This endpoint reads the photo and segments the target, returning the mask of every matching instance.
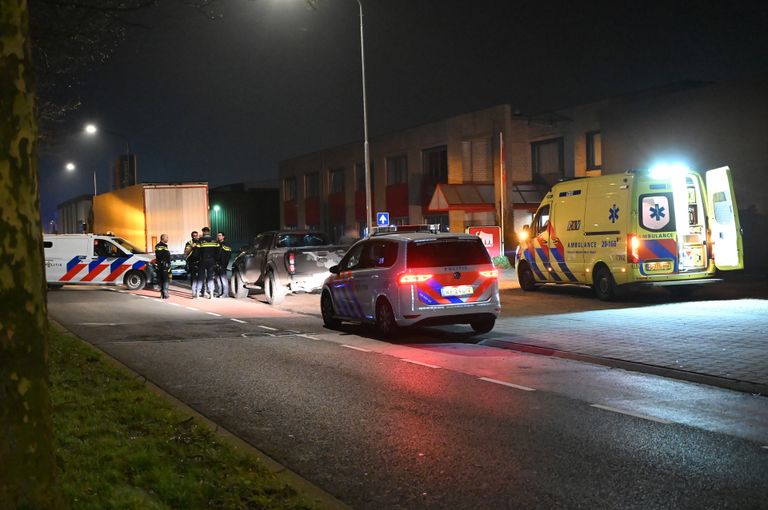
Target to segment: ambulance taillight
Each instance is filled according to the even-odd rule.
[[[627,256],[628,262],[633,263],[639,263],[639,253],[640,241],[636,234],[629,234],[627,241]]]

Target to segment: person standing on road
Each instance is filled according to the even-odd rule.
[[[205,226],[202,230],[203,235],[193,252],[198,254],[200,263],[198,279],[198,289],[204,288],[206,298],[210,299],[214,290],[215,268],[219,254],[219,244],[211,237],[209,228]]]
[[[216,269],[217,278],[218,280],[219,298],[229,298],[229,283],[227,275],[227,270],[231,254],[231,247],[226,244],[225,237],[222,232],[218,232],[217,239],[219,246],[219,254]]]
[[[187,241],[184,250],[184,254],[187,264],[187,272],[191,287],[193,299],[200,295],[200,290],[197,286],[199,277],[199,255],[195,249],[199,241],[199,235],[197,231],[191,231],[191,239]]]
[[[155,246],[155,255],[158,281],[159,281],[160,286],[161,299],[169,299],[169,284],[171,277],[171,256],[167,244],[168,238],[167,234],[162,234],[160,237],[160,241]]]

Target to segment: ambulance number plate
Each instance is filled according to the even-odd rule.
[[[474,290],[473,286],[469,285],[461,285],[459,286],[446,286],[441,288],[441,296],[446,297],[452,296],[453,297],[468,296],[473,294]]]
[[[645,262],[645,270],[648,272],[667,272],[672,271],[672,261],[655,261],[653,262]]]

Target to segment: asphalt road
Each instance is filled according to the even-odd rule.
[[[156,292],[129,293],[101,288],[66,288],[49,294],[49,313],[55,320],[336,497],[356,508],[766,508],[768,497],[768,406],[765,398],[582,363],[526,354],[483,345],[463,327],[436,328],[405,335],[396,343],[376,341],[366,328],[350,325],[337,332],[324,329],[317,315],[316,296],[290,296],[283,307],[273,308],[257,300],[191,300],[178,288],[169,303],[155,299]]]

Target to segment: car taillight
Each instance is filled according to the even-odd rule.
[[[287,252],[285,258],[286,256],[286,264],[289,274],[294,274],[295,272],[295,254],[292,252]]]
[[[497,268],[492,270],[482,271],[478,272],[483,276],[489,278],[497,278],[498,276],[498,272]]]
[[[640,241],[636,234],[629,234],[627,241],[627,256],[628,262],[633,263],[639,263],[639,251]]]
[[[430,274],[422,274],[404,273],[399,276],[398,281],[399,283],[404,285],[423,282],[428,280],[433,276]]]

